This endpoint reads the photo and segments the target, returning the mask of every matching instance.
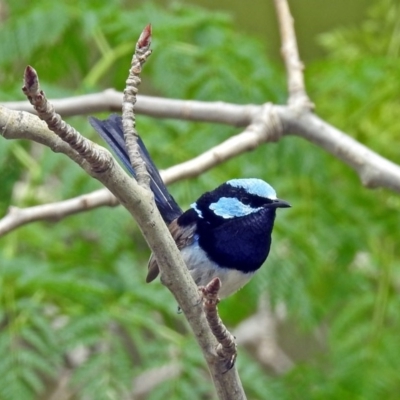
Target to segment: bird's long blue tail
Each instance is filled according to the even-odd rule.
[[[157,168],[151,158],[140,136],[138,142],[140,149],[141,156],[145,163],[151,179],[150,187],[154,195],[156,204],[165,222],[169,223],[183,213],[182,210],[168,191],[161,177]],[[89,117],[89,121],[92,126],[108,144],[134,178],[135,172],[131,165],[129,157],[126,148],[121,117],[115,114],[111,114],[106,120],[100,120],[93,117]]]

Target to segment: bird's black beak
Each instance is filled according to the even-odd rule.
[[[272,201],[274,202],[268,204],[269,207],[278,208],[289,208],[292,206],[289,203],[284,200],[278,199],[276,199]]]

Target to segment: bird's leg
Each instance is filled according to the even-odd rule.
[[[230,370],[234,366],[237,355],[237,347],[234,336],[229,332],[218,315],[218,310],[217,306],[220,300],[218,297],[218,293],[221,286],[221,280],[217,277],[209,282],[206,286],[199,287],[199,290],[202,296],[203,303],[203,307],[208,323],[213,334],[219,343],[216,350],[218,355],[224,363],[226,368],[226,372]]]

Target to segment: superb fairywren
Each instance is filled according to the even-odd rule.
[[[224,183],[212,191],[204,193],[187,211],[183,212],[166,188],[142,140],[139,138],[140,152],[151,178],[151,189],[154,194],[156,204],[173,237],[196,284],[201,287],[207,284],[215,277],[219,277],[222,284],[219,294],[221,298],[229,296],[245,285],[266,260],[270,250],[272,232],[277,208],[291,207],[288,202],[277,198],[275,190],[267,183],[259,179],[233,179]],[[121,117],[112,114],[105,122],[92,117],[89,122],[110,146],[131,174],[135,177],[135,172],[132,167],[125,146]],[[146,282],[151,282],[159,275],[159,269],[155,257],[151,255]]]

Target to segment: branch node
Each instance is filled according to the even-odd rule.
[[[255,118],[252,124],[259,131],[262,138],[262,142],[278,142],[282,136],[284,132],[284,128],[282,122],[280,118],[276,112],[272,103],[265,103],[262,107],[260,111]]]

